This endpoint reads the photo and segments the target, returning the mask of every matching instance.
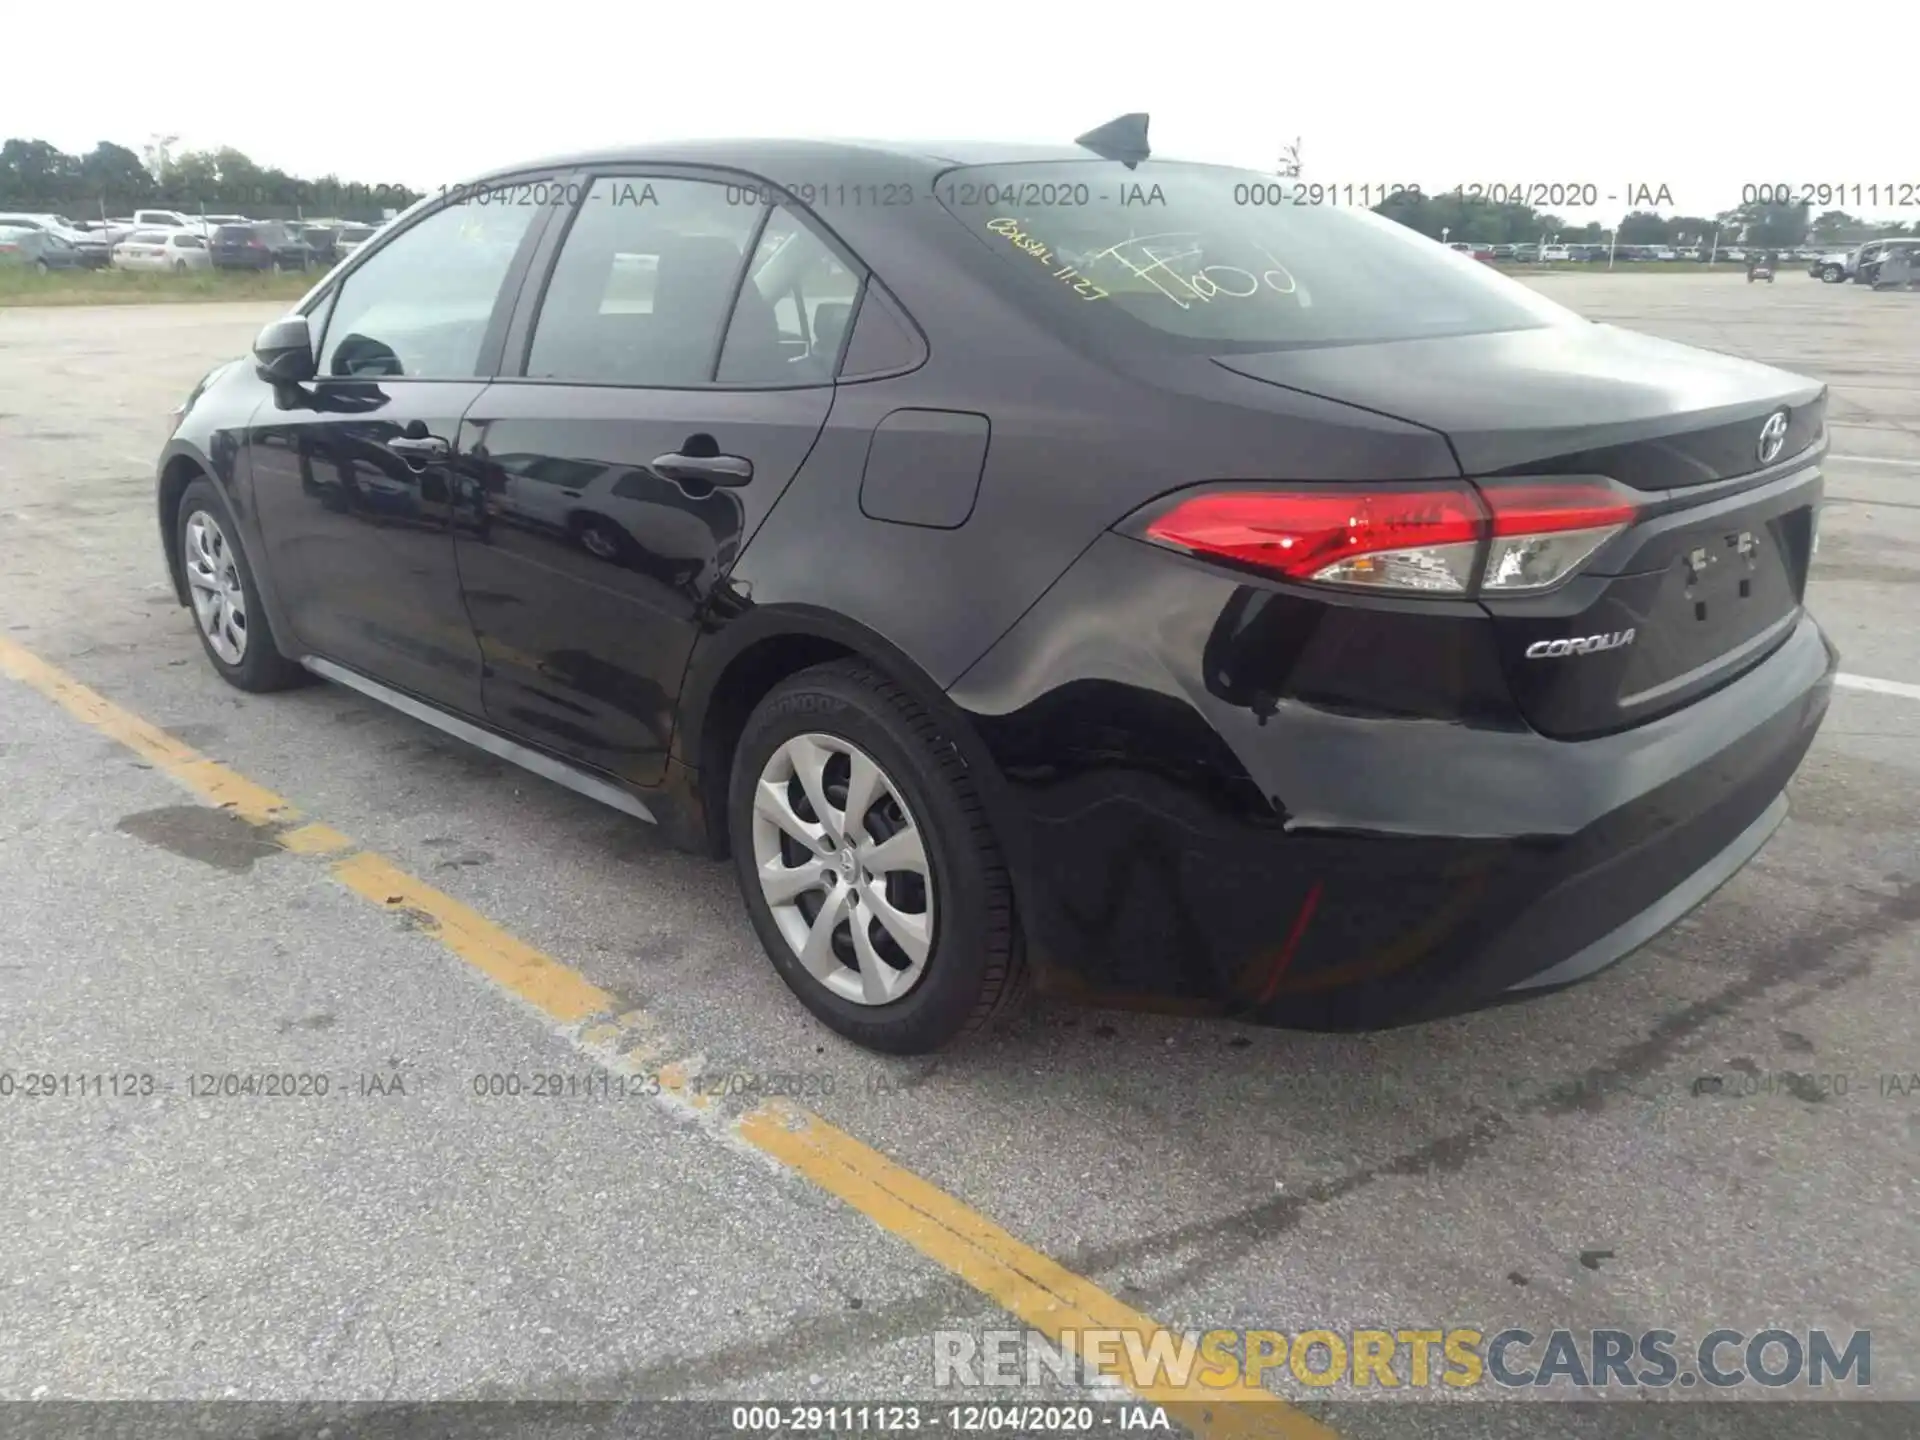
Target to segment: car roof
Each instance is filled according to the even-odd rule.
[[[532,171],[639,164],[699,165],[780,173],[768,176],[783,184],[818,182],[829,174],[836,180],[897,178],[902,168],[935,171],[956,166],[1099,159],[1091,150],[1073,144],[1045,145],[974,141],[795,140],[746,138],[673,141],[551,156],[486,171],[474,179],[480,181]]]

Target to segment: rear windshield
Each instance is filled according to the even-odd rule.
[[[1213,350],[1260,350],[1473,334],[1580,322],[1575,314],[1483,264],[1370,211],[1323,203],[1324,189],[1233,168],[1148,160],[1130,172],[1115,162],[1090,160],[965,167],[944,173],[934,187],[941,203],[1004,260],[1008,277],[1056,314],[1122,336]]]

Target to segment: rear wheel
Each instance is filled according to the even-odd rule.
[[[897,1054],[927,1053],[982,1027],[1010,1007],[1023,990],[1024,960],[1005,863],[965,765],[934,719],[899,687],[861,662],[842,661],[805,671],[776,687],[752,714],[735,753],[729,800],[730,833],[739,884],[756,930],[782,979],[817,1017],[845,1037],[874,1050]]]
[[[202,647],[213,666],[227,682],[245,691],[264,692],[286,689],[305,682],[308,673],[279,652],[230,513],[218,490],[204,478],[193,481],[182,496],[178,518],[178,545]]]
[[[175,273],[184,275],[189,268],[187,263],[183,260],[177,260],[174,264]]]
[[[40,275],[45,275],[50,273],[50,267],[45,259],[36,259],[34,266],[35,272]]]

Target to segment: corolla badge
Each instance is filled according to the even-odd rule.
[[[1788,410],[1782,409],[1771,415],[1761,429],[1757,444],[1757,454],[1760,465],[1769,464],[1779,456],[1786,441],[1789,424]]]
[[[1595,653],[1621,647],[1633,643],[1636,633],[1634,627],[1623,630],[1584,637],[1537,641],[1527,647],[1524,655],[1529,659],[1554,658]]]

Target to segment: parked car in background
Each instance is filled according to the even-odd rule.
[[[89,267],[74,246],[63,237],[50,231],[0,225],[0,264],[30,267],[42,274],[55,270],[75,270]]]
[[[1569,247],[1562,245],[1547,245],[1539,251],[1539,260],[1544,263],[1555,263],[1568,261],[1572,256]]]
[[[340,257],[336,247],[336,241],[340,226],[327,224],[304,224],[297,227],[300,239],[312,250],[317,263],[328,265],[335,263]]]
[[[137,209],[132,218],[135,228],[167,231],[186,230],[198,233],[207,228],[203,218],[172,210],[150,209]]]
[[[1846,277],[1847,252],[1842,249],[1822,253],[1814,257],[1808,266],[1808,274],[1827,283],[1841,283]]]
[[[1896,256],[1911,256],[1920,246],[1920,239],[1901,239],[1896,238],[1875,242],[1863,249],[1863,253],[1856,264],[1853,277],[1856,283],[1872,286],[1879,282],[1885,263]]]
[[[0,229],[21,229],[56,235],[74,249],[83,265],[103,268],[109,260],[111,246],[58,215],[0,212]]]
[[[109,256],[113,245],[130,233],[133,227],[130,222],[109,220],[84,220],[76,222],[76,227],[83,231],[90,241],[105,248]]]
[[[212,268],[212,259],[207,240],[199,234],[185,230],[148,228],[137,230],[113,249],[112,262],[115,268],[133,271],[170,271],[181,273]]]
[[[307,270],[316,263],[315,250],[286,225],[268,222],[216,226],[210,237],[211,262],[220,269],[259,270]]]
[[[334,237],[334,247],[337,258],[345,258],[374,236],[378,227],[364,224],[349,223],[342,226]]]

